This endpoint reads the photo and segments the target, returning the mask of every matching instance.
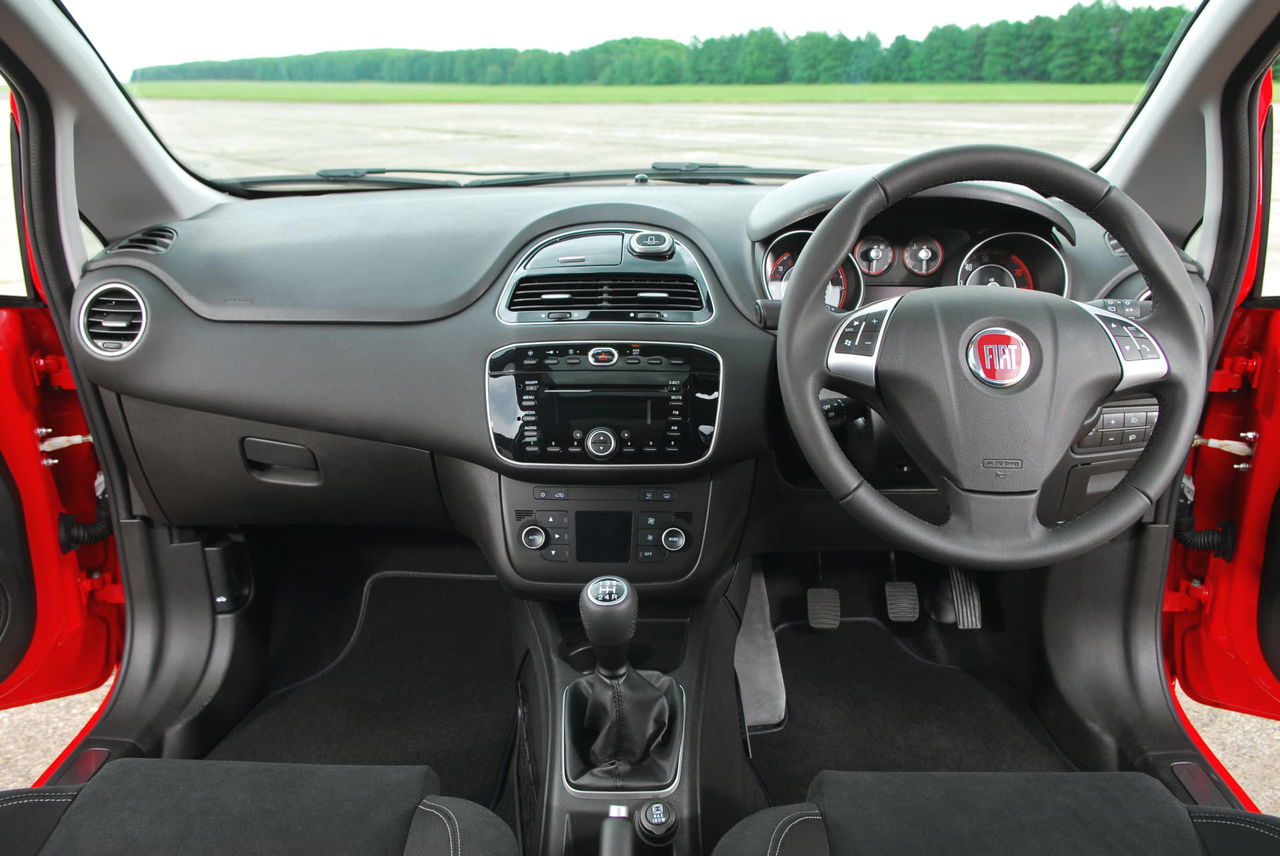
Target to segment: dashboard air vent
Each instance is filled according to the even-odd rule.
[[[141,297],[131,288],[115,282],[98,287],[85,301],[80,312],[80,331],[84,342],[90,350],[102,356],[114,357],[122,355],[134,347],[142,336],[146,325],[146,309]]]
[[[111,247],[111,252],[124,251],[132,251],[158,254],[166,252],[177,237],[177,233],[173,229],[166,227],[155,227],[143,231],[123,239]]]
[[[529,276],[522,279],[514,286],[506,308],[514,312],[569,310],[678,311],[683,312],[698,311],[704,308],[703,294],[693,277],[634,274],[582,274],[584,275]]]

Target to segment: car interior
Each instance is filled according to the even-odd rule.
[[[0,69],[14,90],[15,144],[30,258],[102,471],[97,501],[118,553],[122,656],[108,702],[38,788],[0,793],[0,840],[6,853],[426,853],[447,856],[990,854],[1256,854],[1280,852],[1280,820],[1255,813],[1185,725],[1172,696],[1161,623],[1183,471],[1254,242],[1271,123],[1257,121],[1280,38],[1274,3],[1209,0],[1186,31],[1108,155],[1096,168],[999,144],[939,149],[894,164],[831,169],[777,181],[662,180],[519,182],[458,187],[229,190],[201,180],[166,150],[73,22],[53,3],[0,0]],[[0,667],[13,665],[25,646],[0,634]],[[83,519],[72,545],[102,540]]]

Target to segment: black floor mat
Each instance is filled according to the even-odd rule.
[[[369,764],[429,764],[440,776],[444,793],[489,805],[499,780],[515,708],[515,676],[512,662],[507,597],[493,578],[387,573],[372,577],[366,590],[365,606],[356,634],[341,656],[321,673],[267,697],[208,755],[214,759],[306,763]]]
[[[837,631],[814,631],[801,624],[778,628],[777,640],[787,692],[788,719],[783,730],[752,735],[753,762],[776,805],[803,801],[811,778],[822,770],[893,771],[1042,771],[1071,769],[1013,689],[987,677],[921,660],[903,648],[881,624],[867,620],[845,620]]]

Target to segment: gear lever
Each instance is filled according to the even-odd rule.
[[[638,613],[638,597],[629,582],[617,576],[603,576],[592,580],[582,590],[579,600],[580,615],[588,639],[594,650],[596,658],[596,671],[606,678],[617,679],[626,675],[630,668],[628,656],[630,643],[635,633]]]

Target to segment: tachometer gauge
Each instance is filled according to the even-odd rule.
[[[894,247],[885,238],[877,236],[871,236],[862,239],[855,246],[853,256],[858,266],[864,274],[871,276],[878,276],[886,272],[893,264],[895,257]]]
[[[988,251],[974,254],[967,258],[961,269],[962,284],[968,286],[992,286],[1034,289],[1035,285],[1030,269],[1017,255],[995,251]]]
[[[913,239],[907,244],[903,251],[903,264],[914,274],[918,276],[927,276],[936,273],[942,263],[944,254],[941,244],[934,238],[927,236],[921,236]]]
[[[792,273],[801,251],[812,233],[807,231],[794,231],[782,235],[771,244],[765,256],[765,283],[768,295],[772,299],[783,299],[790,282]],[[836,268],[825,290],[825,303],[833,309],[840,310],[854,309],[860,304],[862,296],[862,281],[858,270],[851,257],[847,257],[845,262]]]

